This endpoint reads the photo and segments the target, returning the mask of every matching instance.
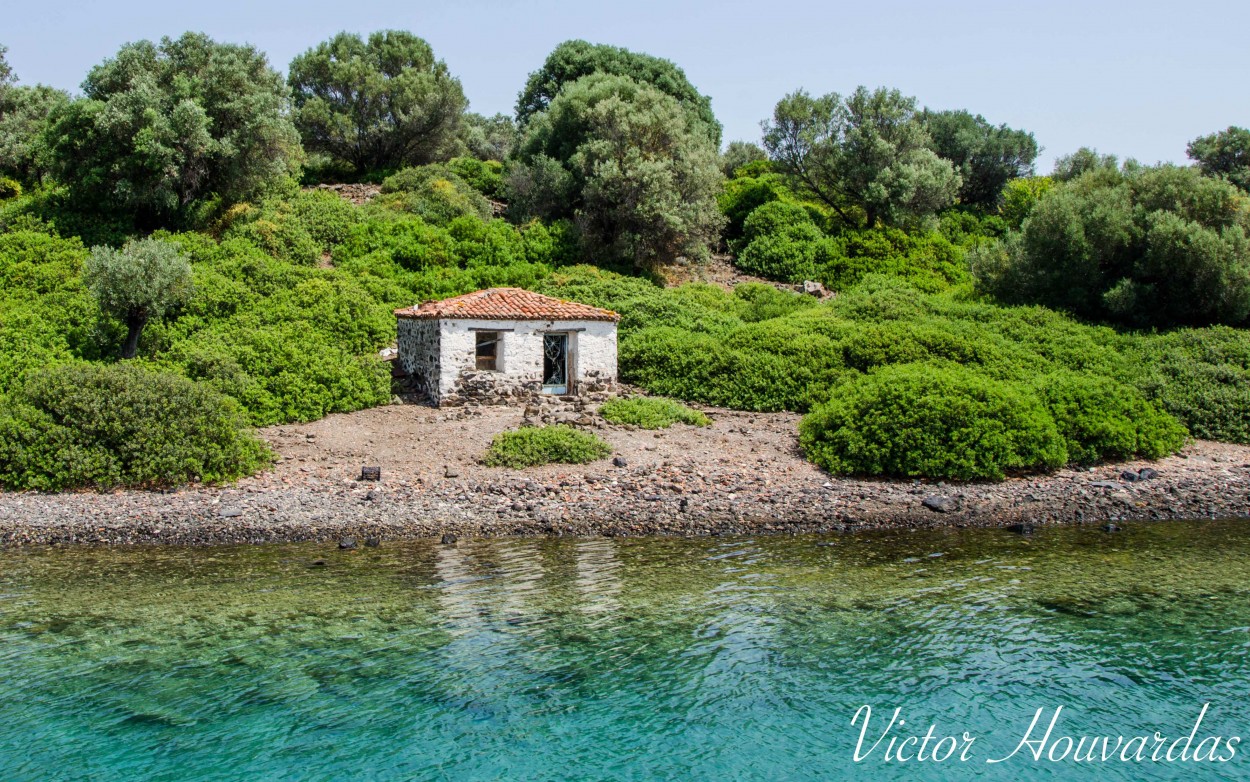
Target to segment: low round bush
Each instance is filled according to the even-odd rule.
[[[196,481],[208,483],[231,480],[254,472],[269,463],[270,451],[248,431],[246,417],[236,403],[208,387],[172,374],[148,371],[133,365],[66,364],[34,372],[22,391],[0,406],[0,486],[14,490],[31,489],[49,491],[77,488],[158,487]]]
[[[608,444],[596,436],[564,425],[542,427],[527,427],[502,433],[495,437],[483,461],[487,466],[499,466],[513,468],[521,468],[552,463],[585,464],[608,456],[612,449]]]
[[[736,264],[741,270],[770,279],[796,283],[814,277],[816,269],[816,257],[822,238],[818,229],[812,224],[786,233],[759,236],[749,243],[738,256]]]
[[[1187,439],[1187,431],[1178,421],[1147,400],[1135,389],[1109,378],[1065,372],[1043,378],[1039,385],[1042,398],[1065,440],[1070,462],[1087,464],[1106,459],[1125,459],[1135,457],[1160,458],[1176,451]]]
[[[605,420],[619,424],[628,424],[651,430],[668,428],[675,423],[683,423],[695,426],[707,426],[711,420],[704,414],[674,400],[660,397],[633,397],[613,399],[601,406],[599,412]]]
[[[1064,464],[1068,457],[1064,441],[1047,409],[1026,387],[985,377],[958,365],[909,364],[885,367],[871,374],[859,376],[832,389],[830,401],[814,409],[800,423],[800,444],[811,460],[833,473],[880,476],[941,478],[961,480],[1002,480],[1008,471],[1052,469]]]

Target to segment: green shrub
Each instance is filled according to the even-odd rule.
[[[1124,459],[1136,457],[1160,458],[1176,451],[1186,440],[1187,432],[1173,417],[1161,411],[1134,389],[1116,380],[1067,372],[1045,377],[1039,383],[1040,395],[1065,440],[1069,458],[1072,463],[1087,464],[1108,459]]]
[[[499,434],[493,440],[483,461],[488,466],[500,466],[514,468],[521,468],[551,463],[584,464],[606,457],[611,453],[611,446],[593,434],[582,432],[569,426],[557,425],[544,427],[527,427]]]
[[[502,192],[504,184],[504,168],[501,162],[494,160],[482,160],[471,157],[456,157],[447,162],[447,168],[480,193],[490,198],[499,198]]]
[[[788,234],[767,235],[758,237],[747,245],[737,258],[736,265],[744,271],[774,280],[796,283],[812,278],[816,271],[816,257],[821,237],[814,225],[802,230],[795,230]]]
[[[766,174],[758,177],[744,176],[727,181],[717,199],[718,206],[727,219],[725,234],[727,239],[733,242],[742,236],[745,221],[756,209],[767,203],[784,200],[789,197],[789,192],[779,175]]]
[[[133,365],[97,366],[70,363],[33,374],[22,392],[0,407],[0,485],[8,489],[59,490],[84,487],[107,489],[121,486],[154,487],[197,481],[209,483],[232,480],[261,468],[271,459],[267,448],[246,430],[246,418],[236,404],[205,386],[171,374],[150,372]]]
[[[962,367],[913,364],[887,367],[853,379],[833,389],[830,401],[809,413],[800,424],[800,444],[811,460],[833,473],[882,476],[946,478],[961,480],[1002,480],[1008,471],[1052,469],[1065,464],[1068,456],[1062,436],[1041,402],[1025,387],[994,380]]]
[[[5,200],[20,197],[22,194],[22,187],[18,181],[10,177],[0,176],[0,200]]]
[[[484,219],[491,217],[491,205],[487,199],[448,167],[440,164],[405,169],[385,179],[382,185],[382,195],[372,201],[367,211],[385,210],[415,215],[433,224],[442,225],[462,216],[474,216]]]
[[[683,423],[694,426],[707,426],[711,421],[704,413],[692,409],[674,400],[655,397],[633,397],[613,399],[601,406],[599,412],[605,419],[613,423],[634,425],[644,429],[665,429],[676,423]]]
[[[1143,335],[1131,338],[1126,348],[1133,370],[1131,380],[1146,396],[1183,423],[1195,437],[1250,445],[1250,331],[1225,327],[1213,327],[1205,329],[1184,329],[1157,335]]]
[[[297,219],[307,232],[320,246],[323,251],[328,251],[335,245],[343,241],[353,226],[360,221],[360,209],[333,192],[322,190],[303,191],[286,203],[290,213]]]

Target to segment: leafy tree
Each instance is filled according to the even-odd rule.
[[[296,57],[290,65],[289,80],[294,99],[296,124],[309,151],[327,153],[351,164],[358,173],[442,161],[453,156],[467,102],[460,83],[423,39],[404,31],[389,30],[372,33],[365,42],[359,35],[343,32]]]
[[[749,142],[739,141],[731,141],[721,156],[721,170],[727,178],[733,178],[738,169],[744,166],[757,161],[767,161],[767,154],[757,145]]]
[[[936,112],[925,110],[923,121],[933,141],[933,148],[940,157],[952,163],[962,180],[959,197],[961,203],[989,209],[999,206],[1005,185],[1012,179],[1030,176],[1039,150],[1035,139],[1031,133],[1002,125],[992,126],[984,117],[961,110]]]
[[[68,93],[43,85],[33,87],[15,86],[0,95],[0,174],[10,175],[26,183],[38,182],[47,171],[45,147],[43,137],[51,114],[67,105],[70,100]]]
[[[1187,147],[1188,156],[1196,161],[1204,174],[1223,177],[1244,190],[1250,191],[1250,130],[1234,126],[1231,126],[1225,130],[1195,139]]]
[[[1116,320],[1138,326],[1241,324],[1250,316],[1250,210],[1244,195],[1229,183],[1206,177],[1193,168],[1162,166],[1121,172],[1097,168],[1058,187],[1038,201],[1019,232],[1009,235],[997,257],[977,257],[978,275],[990,290],[1007,302],[1043,304],[1087,317]]]
[[[1082,147],[1072,154],[1059,158],[1056,162],[1050,178],[1062,182],[1071,180],[1091,171],[1116,172],[1118,168],[1118,159],[1113,155],[1107,155],[1099,154],[1094,148]]]
[[[228,202],[250,199],[288,180],[298,170],[302,155],[298,135],[287,116],[287,91],[279,74],[269,67],[264,55],[251,46],[217,43],[203,34],[187,33],[176,40],[165,38],[158,45],[146,40],[124,45],[115,57],[92,69],[83,84],[84,98],[53,110],[48,136],[53,172],[95,209],[137,212],[140,224],[154,224],[178,216],[186,217],[195,202],[215,196]]]
[[[16,80],[12,73],[12,70],[5,57],[7,50],[6,46],[0,45],[0,101],[4,98],[6,92]]]
[[[683,71],[671,61],[613,46],[593,44],[580,40],[563,42],[553,50],[539,70],[531,74],[518,98],[516,109],[517,121],[522,128],[536,115],[547,110],[554,99],[565,86],[596,72],[627,77],[641,83],[648,84],[673,98],[695,115],[702,124],[704,131],[715,147],[719,148],[722,128],[712,112],[710,98],[700,94],[689,81]]]
[[[1037,201],[1053,188],[1054,180],[1049,177],[1035,176],[1010,180],[1004,188],[1001,198],[1000,213],[1009,226],[1016,229],[1020,228],[1024,220],[1031,212]]]
[[[83,281],[94,296],[103,312],[124,322],[129,331],[121,352],[122,358],[129,359],[136,355],[140,336],[150,321],[159,319],[188,300],[191,292],[191,264],[176,245],[153,238],[129,242],[120,250],[102,246],[93,248],[83,270]]]
[[[527,210],[529,215],[547,218],[574,217],[578,226],[584,251],[593,257],[602,255],[641,267],[671,261],[681,255],[702,258],[724,222],[715,201],[722,182],[715,147],[704,132],[703,123],[662,91],[629,78],[597,73],[565,86],[548,108],[527,122],[520,146],[519,163],[513,166],[509,187],[515,206]]]
[[[480,114],[470,112],[465,114],[462,132],[462,141],[468,153],[479,160],[504,161],[511,152],[517,141],[517,129],[511,117],[503,114],[497,114],[491,117],[486,117]]]
[[[815,98],[801,90],[784,97],[776,106],[772,120],[765,123],[764,145],[774,163],[794,181],[796,187],[829,205],[847,224],[871,227],[881,220],[892,224],[930,215],[954,203],[961,181],[958,172],[931,149],[932,141],[915,109],[915,99],[906,97],[896,90],[877,89],[871,92],[862,86],[845,98],[835,93]]]

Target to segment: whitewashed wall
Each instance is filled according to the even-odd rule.
[[[522,396],[529,393],[537,393],[541,385],[543,358],[543,334],[553,332],[569,333],[570,374],[575,380],[573,393],[582,393],[589,387],[614,387],[617,377],[617,340],[615,323],[603,321],[513,321],[449,319],[438,321],[440,351],[438,394],[441,401],[464,396],[468,387],[484,390],[490,385],[501,396]],[[480,372],[476,370],[476,335],[477,330],[501,332],[498,372]]]

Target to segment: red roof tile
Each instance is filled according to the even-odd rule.
[[[395,316],[402,318],[433,319],[522,320],[570,320],[619,321],[620,316],[613,311],[546,296],[517,288],[492,288],[438,301],[429,301],[416,306],[395,310]]]

